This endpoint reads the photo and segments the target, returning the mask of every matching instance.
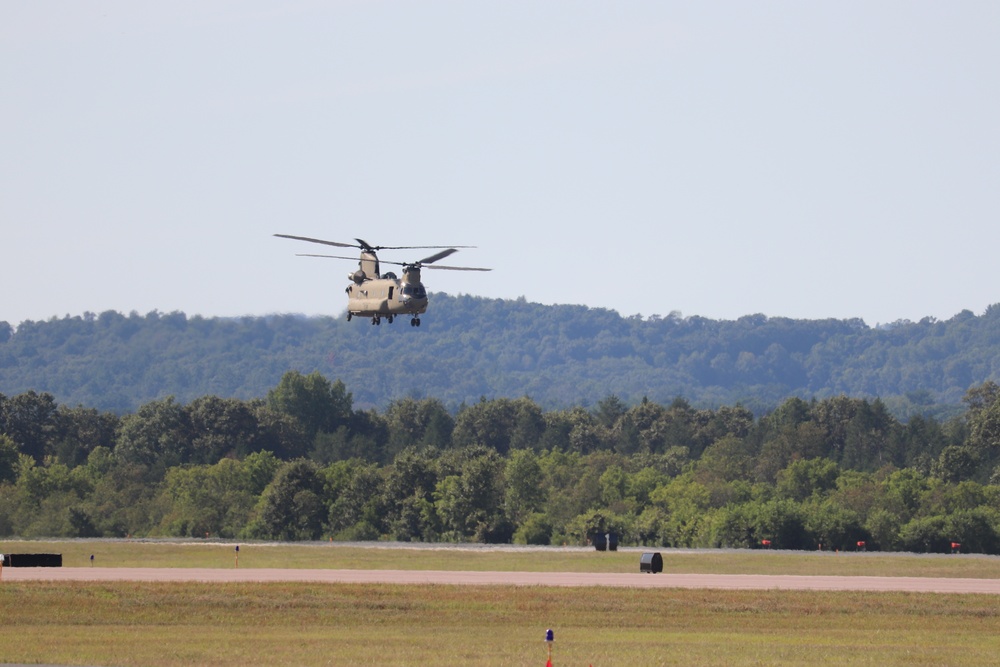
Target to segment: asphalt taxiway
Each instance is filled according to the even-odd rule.
[[[2,581],[105,581],[166,582],[301,582],[324,583],[436,585],[599,587],[710,589],[740,590],[892,591],[907,592],[1000,594],[1000,579],[851,576],[737,575],[728,574],[614,573],[404,570],[160,568],[118,568],[65,567],[61,568],[3,568]]]

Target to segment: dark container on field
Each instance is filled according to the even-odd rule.
[[[610,533],[602,533],[591,535],[591,542],[597,551],[617,551],[618,542],[618,538],[617,534],[608,532]]]
[[[642,553],[640,561],[640,573],[658,573],[663,571],[663,562],[661,554],[658,552],[652,552],[648,553]]]
[[[3,565],[9,567],[62,567],[62,554],[5,554]]]

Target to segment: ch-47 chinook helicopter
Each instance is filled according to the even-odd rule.
[[[283,234],[274,234],[279,237],[344,248],[357,248],[361,250],[358,270],[347,275],[351,283],[346,289],[348,296],[348,322],[355,316],[370,317],[373,325],[379,325],[383,316],[391,324],[398,315],[411,314],[410,326],[420,326],[420,315],[426,311],[428,303],[427,293],[421,281],[421,268],[466,271],[491,271],[486,268],[444,266],[431,264],[456,252],[458,248],[470,248],[475,246],[373,246],[360,239],[355,239],[358,244],[351,244]],[[400,279],[392,272],[380,274],[380,261],[375,253],[382,250],[399,250],[403,249],[440,249],[441,251],[418,261],[408,263],[384,261],[383,263],[401,266],[403,275]],[[298,256],[316,257],[353,260],[353,257],[299,253]]]

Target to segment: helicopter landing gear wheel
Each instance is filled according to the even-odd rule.
[[[348,312],[347,315],[347,320],[349,323],[352,319],[352,313]]]
[[[372,325],[380,325],[380,319],[378,316],[374,316],[371,321]]]
[[[394,316],[392,315],[388,315],[387,318],[387,322],[390,324],[392,324],[394,320]]]
[[[420,320],[418,317],[414,317],[410,322],[411,326],[414,326],[419,327],[420,325]]]

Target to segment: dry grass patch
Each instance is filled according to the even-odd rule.
[[[511,665],[545,664],[544,629],[556,631],[555,665],[747,665],[856,664],[889,665],[995,665],[997,623],[1000,618],[1000,597],[957,595],[611,589],[577,588],[279,584],[180,584],[5,582],[0,591],[6,621],[0,628],[0,658],[8,662],[135,665],[358,664],[401,665],[426,664]]]

